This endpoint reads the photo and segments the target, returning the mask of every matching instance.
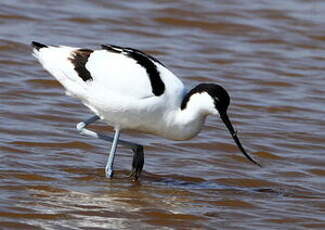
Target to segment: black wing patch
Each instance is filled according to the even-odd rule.
[[[145,69],[149,77],[152,88],[152,91],[155,96],[159,96],[163,94],[165,90],[165,85],[161,79],[160,74],[155,63],[153,62],[156,62],[162,65],[164,65],[157,60],[157,59],[138,50],[130,48],[125,48],[117,46],[109,45],[102,45],[102,48],[108,50],[109,52],[120,53],[125,55],[128,57],[133,59],[140,65]]]
[[[93,50],[87,49],[80,49],[73,51],[72,56],[72,57],[68,59],[71,61],[74,66],[75,71],[77,72],[80,78],[82,78],[83,81],[86,81],[93,80],[93,79],[90,73],[85,66],[91,53],[93,52]]]
[[[33,45],[31,46],[37,50],[40,50],[42,48],[48,48],[48,46],[44,44],[38,42],[32,41],[31,45]]]

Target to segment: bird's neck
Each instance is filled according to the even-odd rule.
[[[182,104],[182,106],[173,111],[170,111],[166,118],[168,121],[168,135],[173,139],[178,140],[182,140],[189,139],[197,135],[200,131],[206,119],[207,115],[212,114],[210,108],[210,104],[213,103],[209,97],[205,94],[196,94],[198,95],[193,95],[188,99],[186,95],[182,101],[187,100],[186,105]]]

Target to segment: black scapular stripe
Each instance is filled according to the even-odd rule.
[[[153,62],[156,62],[162,65],[158,60],[153,57],[146,54],[138,50],[130,48],[125,48],[117,46],[107,45],[102,45],[102,48],[107,50],[111,52],[120,53],[124,54],[129,57],[133,59],[140,65],[145,69],[149,77],[152,88],[152,91],[155,96],[159,96],[163,94],[165,90],[165,85],[162,80],[160,76],[160,74],[155,63]]]
[[[93,80],[93,79],[90,73],[85,66],[91,53],[93,52],[93,50],[87,49],[79,49],[75,51],[74,51],[71,58],[69,59],[72,63],[74,66],[75,71],[77,72],[80,78],[82,78],[83,81]]]
[[[159,96],[163,94],[165,90],[165,86],[161,79],[160,74],[157,69],[156,65],[145,55],[143,53],[137,52],[129,52],[128,55],[130,57],[137,61],[137,63],[143,67],[146,71],[149,77],[151,83],[153,95]]]

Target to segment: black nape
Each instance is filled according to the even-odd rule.
[[[224,108],[222,109],[227,109],[229,105],[230,101],[230,99],[229,95],[225,89],[221,86],[213,83],[203,83],[198,85],[188,92],[183,99],[183,100],[181,104],[181,108],[183,111],[186,107],[191,96],[197,93],[201,93],[205,92],[207,93],[214,99],[215,103],[217,109]]]

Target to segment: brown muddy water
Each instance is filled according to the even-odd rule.
[[[225,1],[164,0],[156,1],[143,0],[137,1],[72,0],[68,1],[32,0],[0,0],[0,92],[1,98],[0,115],[0,229],[208,229],[325,229],[325,118],[325,2],[321,0]],[[230,92],[232,99],[229,113],[244,145],[254,158],[265,166],[261,169],[250,163],[241,155],[221,122],[211,117],[198,137],[188,141],[174,142],[150,135],[133,132],[123,133],[122,138],[145,145],[145,165],[143,174],[138,182],[117,178],[111,180],[104,177],[104,170],[109,144],[102,141],[82,136],[75,129],[76,123],[91,116],[91,112],[76,100],[65,95],[61,86],[45,72],[31,55],[29,43],[33,40],[53,44],[60,44],[92,48],[108,43],[137,48],[155,56],[164,63],[190,87],[201,82],[213,82],[221,84]],[[127,176],[131,164],[131,151],[120,146],[115,164],[117,177]],[[100,123],[96,129],[109,133],[111,129]]]

